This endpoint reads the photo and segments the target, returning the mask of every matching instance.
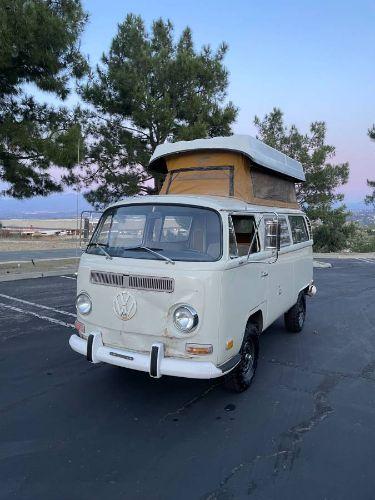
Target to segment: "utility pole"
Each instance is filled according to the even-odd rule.
[[[76,191],[76,257],[78,257],[79,236],[79,197],[80,191],[79,186],[78,184]],[[79,167],[80,161],[80,138],[78,138],[77,149],[77,167]]]

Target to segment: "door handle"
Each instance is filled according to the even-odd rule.
[[[267,277],[268,276],[268,272],[266,271],[262,271],[261,273],[261,277]]]

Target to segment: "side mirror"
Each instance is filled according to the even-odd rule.
[[[91,211],[81,211],[80,223],[78,235],[79,239],[79,245],[81,249],[85,249],[87,246],[93,233],[93,231],[97,225],[103,212]]]
[[[90,225],[89,220],[88,218],[84,218],[83,233],[83,242],[87,244],[90,238]]]
[[[266,249],[280,251],[280,242],[281,228],[279,222],[276,220],[271,220],[267,221],[266,220],[265,229],[266,245]]]

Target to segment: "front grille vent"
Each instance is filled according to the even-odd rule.
[[[165,278],[134,275],[129,275],[129,288],[145,290],[149,290],[165,292],[172,292],[174,287],[174,280],[170,278]]]
[[[123,281],[124,275],[117,273],[105,272],[95,271],[91,271],[91,277],[90,279],[91,283],[106,285],[112,286],[123,287]]]
[[[174,278],[136,275],[129,275],[116,273],[97,271],[91,271],[90,279],[91,283],[110,286],[143,290],[164,292],[171,293],[174,289]]]

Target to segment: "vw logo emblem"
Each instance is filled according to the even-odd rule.
[[[119,292],[115,297],[113,301],[113,307],[114,311],[119,318],[123,320],[129,320],[135,315],[137,307],[136,301],[134,297],[128,292]]]

